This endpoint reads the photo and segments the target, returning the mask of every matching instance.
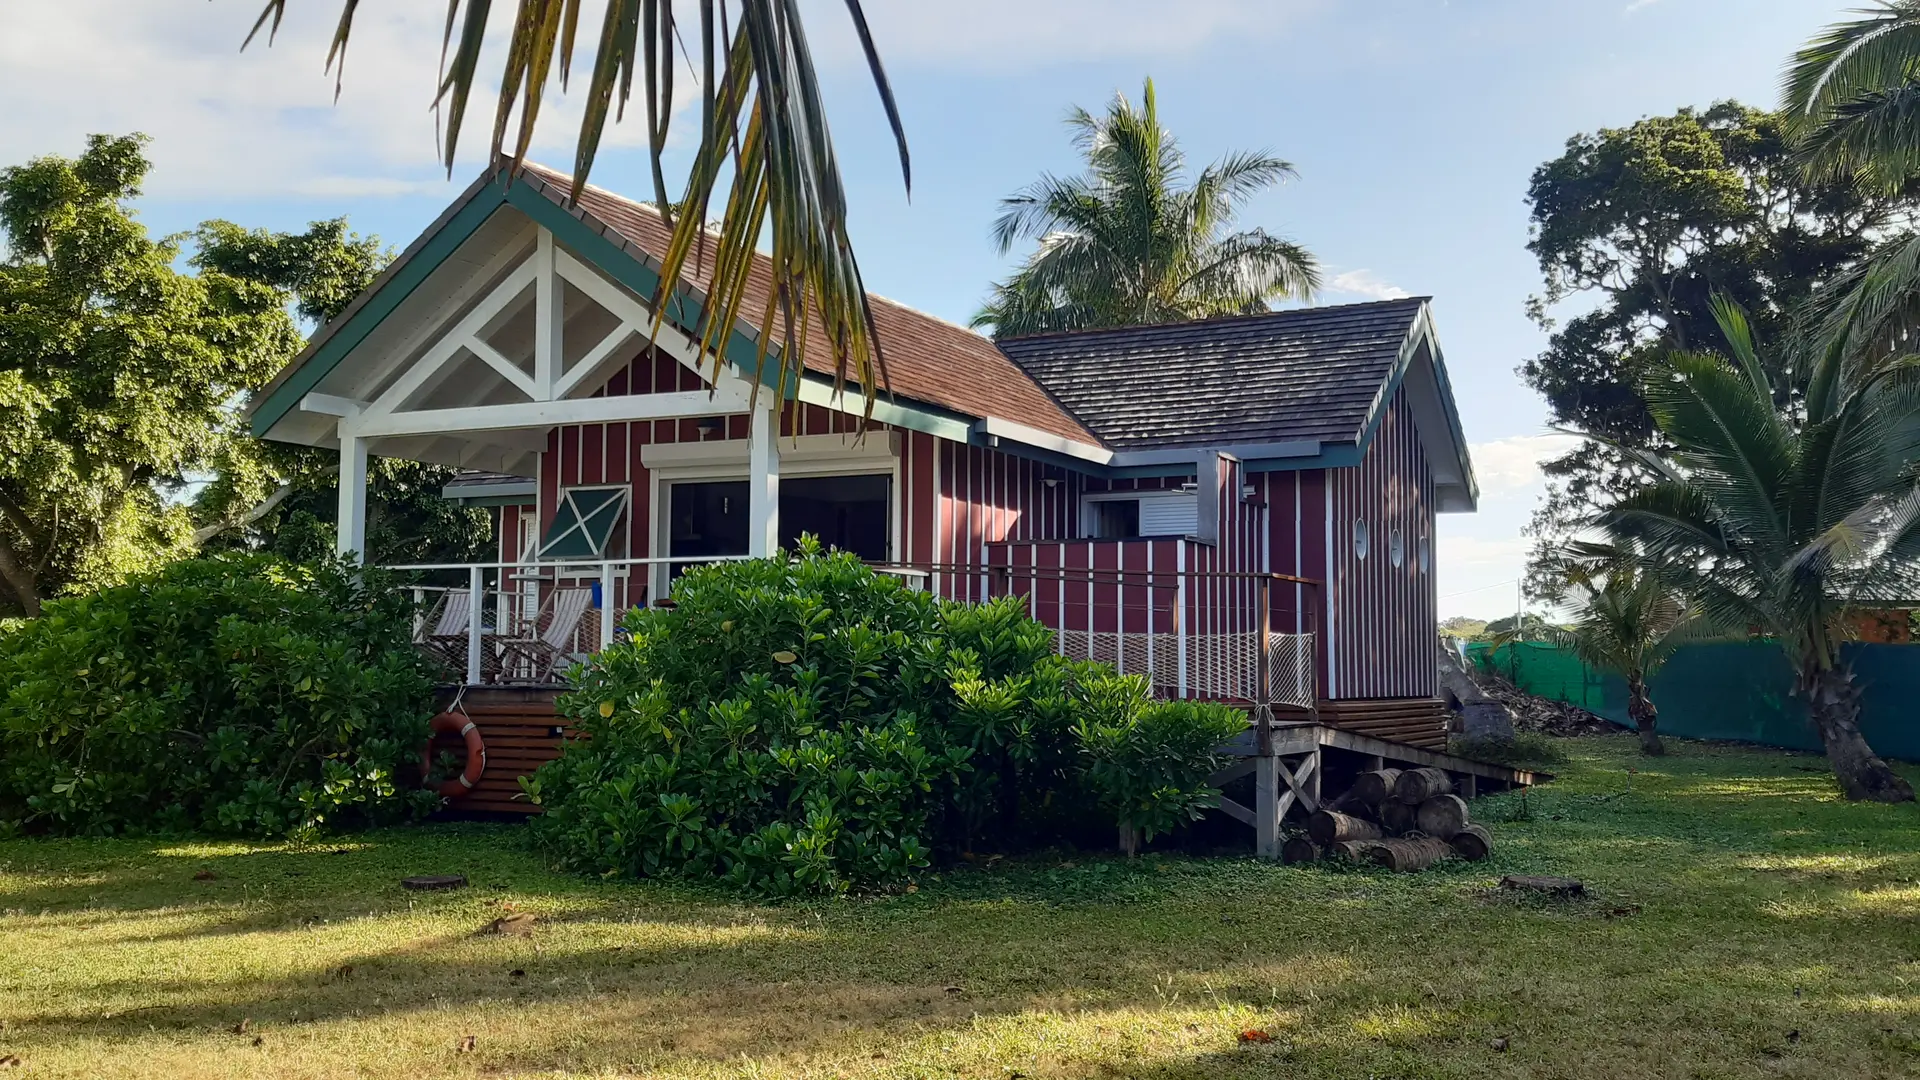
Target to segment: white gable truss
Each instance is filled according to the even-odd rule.
[[[754,550],[770,550],[777,541],[778,456],[773,419],[779,396],[770,390],[759,394],[757,409],[752,384],[726,365],[701,364],[696,341],[670,322],[655,331],[652,311],[626,288],[610,281],[562,248],[547,229],[536,226],[510,236],[432,305],[432,313],[392,331],[390,339],[361,356],[360,376],[341,376],[362,393],[315,389],[300,397],[298,412],[328,421],[341,453],[339,549],[344,553],[364,552],[365,478],[368,452],[455,464],[533,461],[552,427],[753,413],[749,459],[755,515]],[[708,386],[701,390],[593,396],[650,341],[655,348],[702,375]]]
[[[428,344],[411,363],[400,369],[370,401],[309,392],[300,408],[340,418],[342,434],[368,439],[432,436],[468,437],[490,432],[543,430],[561,424],[598,423],[740,413],[748,410],[751,384],[723,367],[712,390],[591,397],[653,332],[652,312],[626,289],[608,281],[555,244],[550,233],[541,228],[534,248],[457,321],[427,329]],[[695,343],[675,326],[663,324],[654,345],[694,371],[702,370]]]

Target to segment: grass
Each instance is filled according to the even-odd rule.
[[[1640,760],[1624,736],[1562,741],[1567,760],[1551,787],[1476,803],[1499,840],[1495,861],[1414,874],[1265,865],[1249,859],[1038,859],[940,875],[911,895],[804,905],[765,906],[680,887],[586,880],[548,870],[511,827],[447,826],[368,834],[309,849],[214,842],[15,840],[0,846],[0,1058],[18,1054],[27,1076],[510,1077],[514,1076],[1134,1078],[1313,1077],[1888,1077],[1920,1075],[1920,809],[1842,804],[1819,758],[1671,741],[1668,759]],[[1489,888],[1505,872],[1567,873],[1587,881],[1594,898],[1571,905],[1513,900]],[[474,886],[447,894],[406,894],[396,880],[423,872],[466,872]],[[510,909],[540,917],[528,938],[475,933]]]

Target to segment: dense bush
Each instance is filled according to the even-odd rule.
[[[576,672],[560,707],[584,736],[522,784],[546,811],[532,827],[563,858],[584,869],[645,875],[714,875],[765,893],[831,892],[903,881],[940,855],[1029,842],[1096,807],[1109,837],[1116,824],[1153,836],[1196,817],[1217,795],[1204,781],[1218,764],[1212,749],[1246,723],[1239,713],[1220,706],[1153,702],[1144,681],[1053,655],[1051,633],[1011,600],[973,606],[941,602],[845,555],[823,556],[809,544],[798,557],[734,562],[692,571],[675,583],[673,608],[636,612],[626,622],[630,637]]]
[[[416,766],[431,707],[431,684],[411,646],[410,603],[373,573],[339,565],[299,566],[256,555],[184,561],[98,593],[50,602],[41,615],[0,636],[0,826],[65,832],[194,831],[249,835],[302,835],[323,827],[371,824],[415,815],[435,806],[436,798],[395,775]]]

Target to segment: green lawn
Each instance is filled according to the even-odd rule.
[[[354,1076],[1099,1077],[1887,1077],[1920,1075],[1920,809],[1840,804],[1820,759],[1672,742],[1672,758],[1643,763],[1625,737],[1569,741],[1559,783],[1476,803],[1501,845],[1495,862],[1398,877],[1372,871],[1284,868],[1243,859],[1039,860],[942,875],[911,895],[798,906],[756,905],[664,886],[582,880],[546,869],[513,827],[432,827],[366,835],[311,848],[161,841],[0,842],[0,1058],[17,1053],[27,1076]],[[1571,873],[1597,894],[1573,906],[1515,902],[1488,889],[1503,872]],[[466,872],[474,887],[451,894],[406,894],[396,881],[407,873]],[[509,909],[540,917],[528,938],[475,933]],[[1270,1033],[1272,1042],[1240,1043],[1244,1030]]]

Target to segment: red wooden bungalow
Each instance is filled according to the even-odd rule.
[[[587,651],[614,636],[612,612],[661,599],[680,564],[773,551],[804,531],[960,600],[1021,593],[1068,653],[1103,658],[1149,675],[1165,694],[1255,699],[1265,669],[1272,701],[1327,724],[1429,748],[1445,742],[1444,712],[1436,697],[1434,515],[1475,509],[1476,486],[1426,299],[1287,310],[1192,323],[995,341],[877,296],[872,299],[889,381],[861,438],[862,396],[836,393],[825,349],[809,350],[805,375],[775,394],[751,327],[736,328],[720,369],[700,368],[684,323],[701,298],[695,281],[655,337],[650,300],[668,233],[650,208],[594,187],[569,206],[567,178],[534,165],[480,178],[255,400],[250,415],[257,435],[341,453],[340,550],[362,552],[369,453],[469,469],[447,496],[499,508],[499,558],[452,577],[470,584],[421,629],[467,667],[467,683],[538,678],[494,640],[537,637],[552,626],[555,593],[589,589],[593,600],[561,651]],[[765,274],[747,310],[764,305]]]

